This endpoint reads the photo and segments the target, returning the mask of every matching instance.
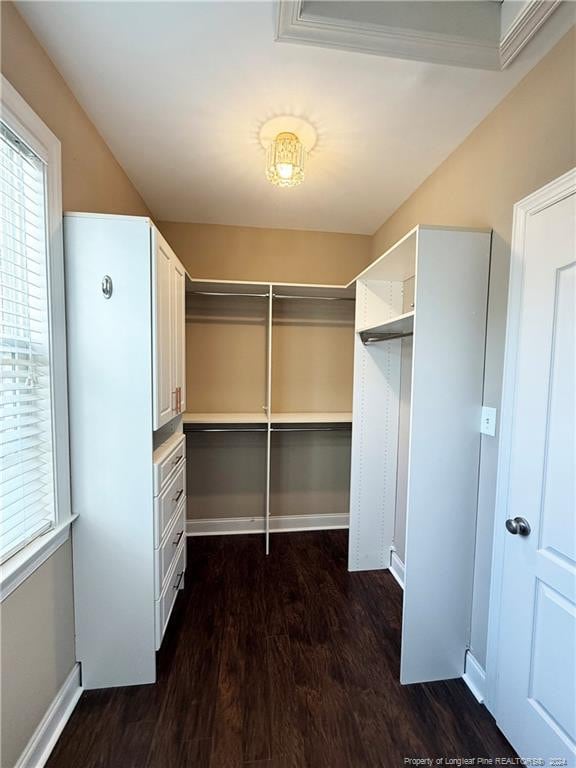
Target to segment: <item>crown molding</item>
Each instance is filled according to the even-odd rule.
[[[516,57],[560,4],[563,0],[534,0],[525,4],[500,42],[500,53],[501,69],[506,68]]]
[[[345,20],[320,18],[303,12],[303,0],[279,0],[278,5],[276,36],[277,41],[307,44],[404,59],[425,61],[447,65],[496,70],[500,69],[499,46],[497,40],[493,43],[483,43],[476,40],[383,25]]]
[[[491,42],[482,42],[475,39],[371,23],[322,17],[304,12],[304,0],[278,0],[277,26],[275,39],[279,41],[313,45],[376,55],[455,66],[493,70],[501,70],[508,66],[528,43],[563,0],[532,0],[524,5],[502,39]]]

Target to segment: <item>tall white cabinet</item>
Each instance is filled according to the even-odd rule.
[[[179,413],[184,408],[184,268],[148,218],[86,214],[67,214],[64,221],[68,342],[72,492],[73,511],[79,515],[73,530],[74,584],[77,659],[82,663],[82,682],[85,689],[155,682],[156,672],[155,653],[161,643],[179,589],[183,588],[185,565],[185,445]]]
[[[469,638],[474,559],[487,298],[491,234],[485,232],[419,226],[360,274],[356,281],[356,306],[349,561],[351,571],[393,567],[404,575],[401,682],[406,683],[461,677]]]

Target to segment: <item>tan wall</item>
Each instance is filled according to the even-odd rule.
[[[71,210],[146,215],[150,215],[148,208],[51,61],[11,2],[1,2],[1,72],[59,139],[62,145],[63,210]]]
[[[370,261],[371,241],[370,236],[293,230],[269,229],[203,224],[191,224],[172,222],[159,222],[159,228],[193,277],[235,280],[298,283],[340,284],[348,282]]]
[[[0,606],[2,661],[2,749],[0,760],[1,768],[11,768],[75,663],[71,550],[69,544],[62,547],[7,599]],[[150,215],[147,207],[76,100],[66,84],[11,3],[1,2],[1,71],[62,142],[63,206],[64,210],[84,210],[142,215]]]
[[[373,238],[373,258],[380,254],[418,223],[457,226],[490,227],[494,230],[491,271],[484,403],[500,407],[512,219],[514,203],[576,165],[575,77],[576,69],[576,31],[574,27],[450,156],[378,230]],[[481,664],[485,664],[492,548],[497,451],[497,439],[483,436],[481,461],[471,645],[472,651]]]
[[[1,604],[1,683],[0,694],[2,706],[0,763],[3,768],[12,768],[26,745],[33,731],[44,715],[74,664],[74,624],[72,608],[73,595],[71,573],[72,563],[70,542],[67,542]]]

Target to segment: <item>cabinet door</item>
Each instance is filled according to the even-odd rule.
[[[153,229],[152,245],[153,295],[153,413],[154,430],[168,422],[175,414],[175,394],[173,356],[174,338],[172,317],[173,313],[173,282],[172,275],[176,258],[168,245],[157,230]]]
[[[185,360],[185,272],[184,268],[178,259],[174,257],[173,278],[173,337],[173,379],[174,387],[178,392],[178,412],[185,412],[185,395],[186,383]]]

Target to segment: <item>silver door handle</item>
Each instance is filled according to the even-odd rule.
[[[184,571],[183,571],[178,574],[178,578],[176,584],[173,585],[173,589],[178,590],[180,587],[180,585],[184,576]]]
[[[508,518],[505,523],[507,531],[514,535],[527,536],[531,533],[531,528],[528,522],[525,518],[522,517]]]

